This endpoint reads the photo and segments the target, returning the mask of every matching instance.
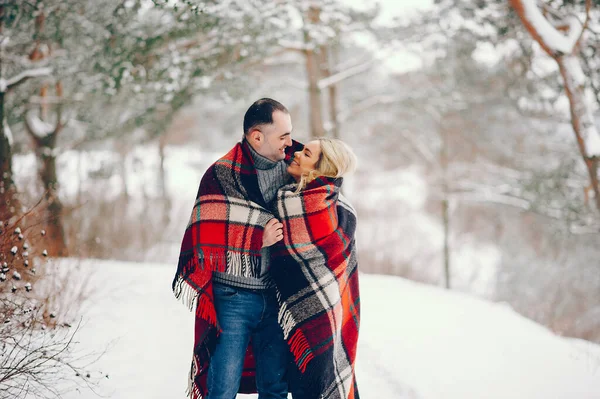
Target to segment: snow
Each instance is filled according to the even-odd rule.
[[[477,62],[483,65],[490,67],[496,66],[502,58],[502,54],[498,51],[496,49],[492,43],[488,42],[476,42],[476,48],[472,54],[472,58]]]
[[[587,155],[590,157],[600,157],[600,135],[595,125],[588,125],[585,129],[582,135],[584,139]]]
[[[278,44],[282,47],[287,48],[293,50],[302,51],[310,49],[310,46],[309,46],[303,42],[299,41],[294,41],[286,39],[280,39]]]
[[[9,79],[6,83],[7,88],[17,84],[26,79],[31,78],[45,76],[49,76],[52,72],[52,68],[38,68],[36,69],[32,69],[24,71],[20,73]]]
[[[412,282],[396,277],[361,274],[361,298],[362,314],[357,365],[357,379],[362,398],[428,399],[504,398],[519,399],[600,399],[600,346],[588,342],[563,338],[553,334],[545,328],[519,315],[506,305],[490,303],[470,296]],[[109,374],[98,386],[98,393],[112,399],[184,399],[192,349],[193,315],[173,297],[170,285],[176,265],[87,260],[81,266],[94,271],[92,281],[94,292],[83,318],[83,325],[77,339],[86,350],[107,351],[94,367],[94,371]],[[83,390],[66,393],[65,399],[96,398],[95,394]],[[65,260],[60,267],[69,267],[70,260]],[[256,398],[256,395],[239,395],[244,398]]]
[[[580,21],[574,17],[569,19],[569,23],[570,27],[568,36],[564,35],[555,28],[543,15],[537,5],[535,0],[520,0],[523,7],[525,18],[530,22],[534,29],[539,35],[547,48],[548,48],[554,53],[560,52],[564,54],[570,54],[581,34],[583,27]]]
[[[393,24],[394,18],[403,17],[409,17],[419,11],[426,11],[432,8],[434,1],[432,0],[404,0],[400,1],[396,0],[379,0],[374,2],[367,0],[343,0],[344,3],[358,10],[366,10],[371,9],[376,3],[381,7],[379,15],[374,21],[375,25],[384,26],[389,26]]]
[[[7,138],[10,147],[11,146],[12,147],[14,141],[13,137],[12,132],[8,123],[5,118],[4,122],[3,120],[4,130],[4,134]]]
[[[476,43],[476,47],[472,54],[472,58],[477,62],[484,66],[491,68],[500,64],[502,60],[513,57],[521,51],[519,42],[514,39],[507,39],[497,43],[493,43],[485,41],[479,41]],[[556,71],[557,67],[555,61],[546,57],[542,57],[548,66],[546,69],[551,69],[551,71]],[[534,65],[540,57],[535,57],[532,62]],[[538,50],[540,45],[535,44]]]
[[[40,138],[46,137],[54,132],[54,126],[42,120],[36,115],[32,112],[28,112],[26,115],[27,121],[29,125],[33,131],[33,134]]]
[[[568,72],[568,74],[572,80],[575,86],[584,86],[586,81],[586,77],[584,73],[578,58],[573,55],[565,56],[562,61],[564,67]]]
[[[377,51],[377,59],[381,60],[387,69],[393,74],[401,74],[421,69],[423,66],[423,61],[415,52],[402,49],[388,50],[383,50]]]

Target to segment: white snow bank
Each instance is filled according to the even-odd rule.
[[[558,337],[543,327],[522,317],[504,305],[486,302],[464,294],[450,292],[389,276],[361,275],[362,318],[357,368],[357,377],[362,397],[369,399],[382,398],[472,399],[486,398],[537,399],[591,399],[600,397],[600,347],[590,343]],[[102,350],[110,343],[112,348],[97,364],[97,370],[110,374],[100,387],[100,393],[114,399],[146,399],[183,398],[191,359],[193,315],[173,297],[170,286],[175,266],[102,261],[86,261],[87,265],[95,271],[94,277],[98,293],[84,318],[85,323],[78,340],[88,349]],[[68,394],[64,399],[95,398],[94,393],[81,391]]]

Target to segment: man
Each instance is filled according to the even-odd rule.
[[[227,154],[210,167],[202,178],[192,216],[183,239],[178,270],[172,285],[175,295],[184,299],[191,308],[197,301],[194,354],[190,376],[190,393],[192,398],[233,399],[238,392],[254,391],[251,380],[241,377],[249,341],[251,341],[256,367],[256,388],[260,399],[286,398],[288,390],[285,373],[290,354],[277,319],[278,307],[272,283],[269,277],[269,247],[282,239],[282,225],[267,211],[279,188],[289,181],[286,159],[293,153],[291,136],[292,125],[289,113],[283,105],[272,99],[264,98],[255,102],[247,111],[244,118],[244,139]]]

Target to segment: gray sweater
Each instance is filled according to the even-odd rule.
[[[290,176],[287,171],[287,164],[283,161],[274,162],[260,155],[250,146],[251,151],[255,168],[256,167],[259,186],[261,192],[266,203],[269,204],[274,200],[278,189],[284,185],[290,180]],[[213,272],[213,281],[232,286],[249,289],[260,290],[269,288],[271,284],[268,274],[270,254],[270,247],[263,247],[261,253],[261,276],[258,278],[251,278],[234,276],[226,273]]]

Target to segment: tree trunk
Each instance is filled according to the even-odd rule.
[[[5,93],[0,93],[0,181],[0,220],[4,221],[16,215],[20,210],[20,204],[17,195],[17,191],[13,181],[12,160],[12,155],[11,146],[5,128],[4,103]]]
[[[83,195],[84,189],[83,185],[84,179],[84,170],[82,161],[84,150],[78,150],[77,153],[77,176],[78,180],[77,199],[76,203],[79,207],[83,202]]]
[[[450,274],[450,246],[449,242],[450,228],[449,205],[448,172],[448,153],[447,126],[442,125],[438,127],[441,134],[440,160],[440,164],[443,192],[443,198],[441,202],[442,220],[444,234],[443,237],[443,252],[444,274],[444,285],[446,289],[451,289]]]
[[[442,200],[442,219],[444,230],[444,243],[443,247],[444,267],[444,285],[446,289],[451,289],[450,276],[450,258],[449,235],[449,202],[447,197]],[[443,194],[447,196],[447,193]]]
[[[307,77],[308,79],[310,124],[310,128],[312,137],[325,137],[325,132],[323,122],[321,99],[321,91],[318,84],[320,78],[318,60],[315,51],[315,47],[311,41],[309,33],[305,27],[304,34],[304,40],[306,47],[304,51],[305,55]],[[311,24],[317,24],[320,20],[320,8],[317,6],[311,6],[308,11],[308,19]]]
[[[337,89],[336,85],[331,85],[329,88],[329,107],[332,123],[332,136],[337,139],[341,139],[340,130],[338,117],[337,96]]]
[[[572,73],[567,66],[568,65],[572,68],[581,68],[579,61],[575,56],[570,55],[556,58],[564,83],[565,90],[569,101],[571,117],[571,122],[577,141],[580,153],[586,165],[590,179],[591,186],[595,195],[596,208],[600,211],[600,188],[598,178],[598,156],[590,157],[586,147],[586,140],[590,139],[589,135],[598,133],[595,128],[594,121],[591,117],[591,113],[586,102],[585,85],[581,82],[576,82],[571,74]]]
[[[17,192],[16,188],[14,184],[12,166],[12,155],[11,144],[8,137],[8,133],[5,129],[5,92],[1,90],[0,95],[0,221],[5,221],[20,211],[20,205],[16,196]],[[0,4],[0,36],[3,32],[5,13],[5,6]],[[4,78],[4,69],[2,64],[4,57],[4,46],[0,45],[0,79]]]
[[[336,138],[340,138],[339,129],[337,103],[337,93],[336,84],[333,84],[328,87],[328,97],[329,115],[330,127],[329,131],[332,137]],[[332,63],[328,46],[321,46],[319,56],[320,54],[320,66],[322,78],[327,78],[331,76],[331,67]]]
[[[309,82],[309,101],[310,123],[310,128],[312,137],[321,137],[325,136],[325,131],[323,125],[323,119],[321,105],[321,92],[318,85],[319,77],[318,69],[314,50],[310,49],[305,50],[306,65],[306,69]]]
[[[127,157],[127,153],[128,147],[119,147],[117,150],[119,154],[120,164],[120,169],[122,185],[121,191],[125,206],[128,205],[129,199],[130,198],[129,191],[129,186],[127,176],[127,167],[126,163]]]
[[[56,108],[56,124],[52,132],[46,134],[46,132],[36,132],[35,127],[30,124],[27,119],[25,124],[26,130],[29,134],[35,147],[35,151],[39,165],[39,176],[45,191],[47,229],[47,235],[49,242],[47,250],[51,256],[55,256],[64,257],[68,256],[68,248],[66,242],[66,236],[62,218],[63,206],[58,195],[59,185],[56,168],[56,156],[55,151],[58,135],[64,126],[62,118],[62,109],[63,105],[60,101]],[[57,97],[62,97],[62,86],[59,81],[56,85]],[[43,96],[41,102],[45,102]],[[42,93],[44,96],[48,93]]]
[[[41,166],[40,171],[40,175],[45,191],[45,198],[47,206],[48,217],[47,224],[47,237],[49,237],[49,245],[48,252],[53,256],[65,257],[68,256],[68,251],[65,232],[62,220],[63,206],[58,195],[58,181],[56,169],[56,157],[52,152],[53,148],[47,147],[42,147],[38,149],[38,158]]]
[[[166,173],[164,164],[165,162],[165,143],[166,139],[164,134],[159,137],[159,155],[160,159],[159,166],[159,185],[163,207],[163,227],[169,226],[170,220],[171,203],[170,199],[166,184]]]

